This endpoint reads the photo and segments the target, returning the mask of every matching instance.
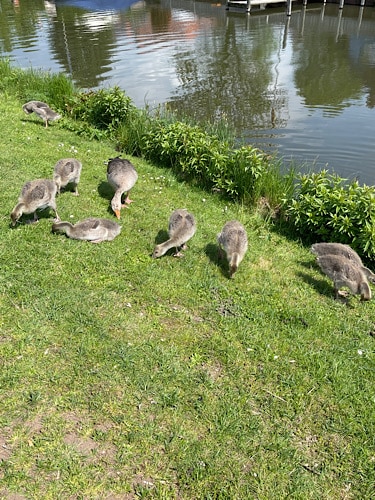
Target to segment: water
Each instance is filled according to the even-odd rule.
[[[271,8],[248,15],[241,12],[226,11],[225,4],[182,0],[58,0],[54,2],[39,0],[0,0],[0,55],[9,57],[14,65],[24,68],[31,67],[68,73],[82,89],[117,86],[124,90],[138,107],[153,106],[168,102],[171,107],[197,119],[213,121],[224,118],[234,127],[239,137],[269,152],[277,152],[287,165],[291,160],[307,169],[328,168],[347,178],[357,177],[361,183],[374,184],[375,78],[375,10],[371,7],[346,6],[341,11],[336,4],[309,4],[307,9],[295,4],[291,18],[285,15],[285,8]]]

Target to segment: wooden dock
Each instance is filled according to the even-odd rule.
[[[250,2],[247,0],[227,0],[226,7],[228,8],[232,6],[232,7],[245,8],[247,9],[248,5],[253,6],[265,5],[270,4],[274,4],[278,3],[281,4],[286,2],[286,0],[251,0]]]
[[[262,9],[264,9],[270,4],[286,4],[286,12],[287,16],[290,16],[292,12],[292,2],[296,0],[227,0],[226,5],[226,11],[233,7],[241,9],[245,9],[245,13],[250,13],[252,6],[258,6]],[[339,9],[342,9],[344,6],[344,0],[339,0]],[[360,5],[361,7],[365,6],[366,0],[360,0]],[[302,2],[305,7],[307,4],[307,0],[303,0]],[[323,4],[326,4],[326,0],[323,0]]]

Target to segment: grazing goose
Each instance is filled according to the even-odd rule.
[[[47,179],[38,179],[36,180],[30,181],[24,184],[17,204],[11,214],[12,225],[14,226],[23,214],[29,214],[33,213],[34,217],[32,222],[36,222],[38,219],[36,212],[39,209],[44,209],[48,207],[52,208],[55,212],[56,220],[59,220],[55,199],[57,191],[57,187],[54,181]]]
[[[48,122],[58,120],[61,116],[61,115],[52,110],[46,103],[39,101],[30,101],[23,105],[23,111],[27,114],[35,113],[38,116],[45,122],[45,127],[48,128]]]
[[[57,222],[52,225],[52,232],[63,232],[70,238],[80,240],[86,240],[95,243],[99,243],[103,241],[110,241],[120,234],[121,230],[121,226],[114,221],[102,218],[88,218],[73,225],[69,222]]]
[[[331,255],[322,255],[317,257],[317,262],[322,271],[334,282],[335,298],[338,298],[340,294],[339,292],[340,288],[345,287],[349,288],[352,293],[361,295],[361,300],[371,300],[371,291],[365,274],[360,267],[348,259],[341,255]]]
[[[59,195],[61,188],[65,188],[68,184],[72,184],[74,187],[74,194],[78,197],[78,185],[80,178],[82,168],[82,164],[79,160],[72,158],[65,159],[60,159],[56,164],[54,168],[54,174],[53,179],[57,185],[57,192]]]
[[[231,278],[237,270],[239,265],[243,259],[248,247],[247,233],[242,224],[235,220],[226,223],[221,231],[216,238],[218,239],[220,256],[222,256],[224,250],[229,264],[229,274]]]
[[[336,255],[344,257],[351,261],[354,264],[361,268],[362,271],[370,282],[375,283],[375,274],[371,270],[364,266],[360,257],[349,245],[338,243],[328,243],[323,242],[311,245],[311,252],[317,256],[332,255]]]
[[[114,188],[115,192],[111,202],[112,209],[118,219],[120,219],[120,209],[126,207],[134,200],[130,200],[129,195],[138,178],[138,175],[133,165],[129,160],[116,157],[108,161],[107,172],[107,179],[110,185]],[[122,201],[122,197],[124,193],[126,193],[126,197],[123,203]]]
[[[196,223],[193,215],[185,209],[178,209],[173,211],[170,217],[168,231],[169,239],[163,243],[155,246],[152,257],[157,258],[163,255],[171,248],[175,247],[176,249],[175,257],[180,257],[184,255],[178,250],[182,249],[184,250],[187,248],[186,243],[196,233]]]

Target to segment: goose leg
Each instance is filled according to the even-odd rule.
[[[39,219],[36,213],[36,210],[33,215],[33,218],[32,219],[28,219],[26,222],[26,224],[33,224],[37,222],[38,222]]]
[[[184,244],[180,247],[176,247],[176,252],[172,255],[175,257],[179,258],[184,257],[184,254],[179,250],[183,249]]]
[[[56,209],[54,209],[55,215],[54,223],[55,222],[59,222],[61,220],[58,214]]]
[[[135,200],[131,200],[129,197],[130,192],[128,192],[126,198],[124,202],[124,204],[122,204],[123,209],[124,207],[129,208],[128,204],[129,205]]]

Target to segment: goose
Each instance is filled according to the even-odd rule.
[[[48,122],[57,120],[62,117],[60,114],[54,111],[45,103],[41,101],[33,101],[26,102],[22,107],[23,111],[27,114],[35,113],[38,116],[45,122],[45,127],[48,128]]]
[[[237,270],[239,265],[243,259],[248,247],[248,242],[246,230],[242,224],[236,220],[232,220],[225,224],[221,232],[217,236],[220,256],[222,257],[224,251],[228,260],[230,277],[232,277]]]
[[[86,240],[95,243],[99,243],[103,241],[111,241],[121,233],[121,226],[114,221],[102,218],[88,218],[73,225],[69,222],[62,221],[60,222],[55,222],[52,226],[52,232],[61,232],[66,234],[70,238],[80,240]]]
[[[322,242],[313,244],[310,249],[312,253],[318,256],[329,255],[336,255],[345,257],[360,268],[370,282],[375,283],[375,274],[371,270],[364,266],[362,261],[359,255],[349,245],[340,243],[328,243]]]
[[[56,200],[57,186],[51,179],[37,179],[25,183],[21,191],[21,194],[16,205],[11,213],[12,226],[14,226],[23,214],[29,214],[33,213],[34,215],[32,222],[36,222],[38,219],[36,212],[39,209],[43,209],[49,207],[55,211],[56,220],[60,220],[57,213]]]
[[[129,198],[130,191],[133,187],[138,179],[138,175],[136,170],[132,163],[128,160],[117,157],[109,160],[107,167],[107,179],[110,185],[114,188],[115,192],[111,202],[111,207],[117,218],[120,219],[120,208],[129,207],[127,206],[134,201]],[[122,196],[126,191],[126,197],[123,204],[122,201]]]
[[[66,187],[70,182],[74,187],[74,194],[78,197],[78,189],[77,185],[79,184],[82,167],[82,163],[78,160],[74,158],[67,158],[65,159],[61,159],[55,164],[54,171],[53,179],[57,185],[57,193],[59,194],[61,189]]]
[[[317,262],[322,271],[334,282],[335,298],[338,298],[340,294],[340,288],[345,287],[349,288],[352,293],[361,295],[361,300],[371,300],[371,291],[365,274],[360,267],[342,255],[337,255],[329,254],[327,255],[322,255],[317,257]]]
[[[160,257],[166,253],[169,249],[174,247],[176,248],[175,257],[180,257],[184,255],[178,250],[187,248],[186,242],[192,238],[196,231],[196,222],[193,215],[185,209],[177,209],[172,212],[169,221],[169,225],[168,229],[169,239],[163,243],[155,246],[152,256],[156,258]]]

